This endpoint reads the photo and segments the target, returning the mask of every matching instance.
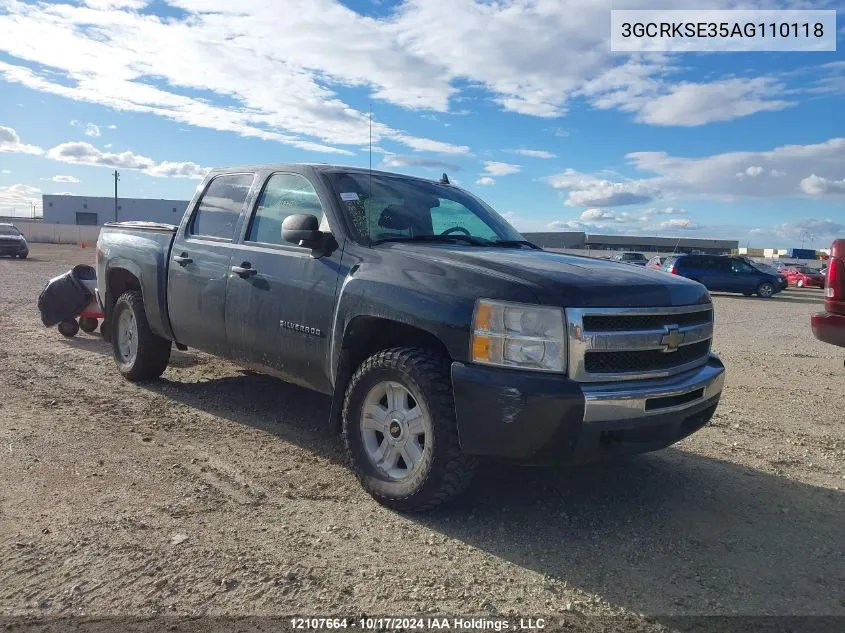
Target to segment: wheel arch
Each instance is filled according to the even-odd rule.
[[[446,358],[452,359],[448,349],[441,339],[431,332],[420,327],[388,318],[365,315],[360,315],[350,320],[344,331],[340,351],[336,365],[331,416],[331,427],[340,433],[342,425],[341,415],[346,388],[351,377],[363,361],[377,352],[394,347],[413,347],[435,351]]]

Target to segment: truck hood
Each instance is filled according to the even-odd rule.
[[[446,262],[474,270],[478,273],[509,277],[527,284],[541,303],[566,307],[663,307],[709,303],[709,294],[703,285],[685,278],[639,266],[553,252],[523,249],[403,243],[398,242],[388,245],[394,253],[400,252],[412,258],[442,264]]]

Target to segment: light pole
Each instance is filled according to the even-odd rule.
[[[113,174],[114,178],[114,221],[117,222],[118,220],[118,183],[120,174],[116,169]]]

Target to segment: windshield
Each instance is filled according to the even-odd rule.
[[[491,208],[479,199],[466,192],[451,186],[405,177],[361,172],[336,172],[328,175],[332,185],[341,201],[359,242],[366,243],[382,240],[423,238],[427,236],[451,236],[471,243],[525,240],[522,236]]]
[[[818,271],[814,269],[807,267],[800,267],[796,270],[799,272],[803,274],[818,274]]]
[[[780,272],[775,268],[767,264],[761,263],[753,263],[753,266],[758,270],[765,273],[777,275]]]
[[[9,235],[16,236],[21,234],[18,229],[12,226],[0,226],[0,235]]]

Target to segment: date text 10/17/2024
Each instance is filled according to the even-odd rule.
[[[480,631],[539,631],[546,628],[546,620],[542,618],[518,618],[513,620],[502,618],[456,617],[451,618],[441,617],[374,617],[340,618],[296,617],[290,619],[290,625],[293,630],[320,630],[355,629],[364,631],[421,630]]]

